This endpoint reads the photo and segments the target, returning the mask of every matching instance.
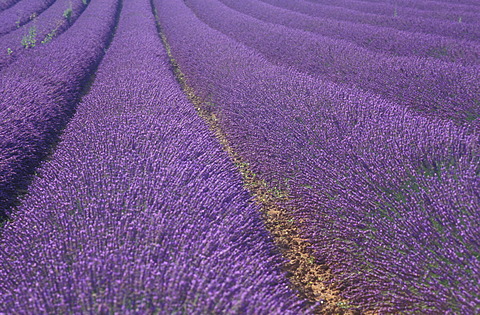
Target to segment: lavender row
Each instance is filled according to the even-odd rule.
[[[50,7],[39,16],[35,18],[29,23],[3,36],[0,42],[0,70],[34,48],[44,45],[49,43],[70,27],[81,14],[86,7],[87,3],[83,0],[58,0]]]
[[[457,4],[461,4],[468,5],[477,6],[479,5],[478,1],[474,0],[436,0],[436,1],[442,3]]]
[[[20,1],[21,0],[3,0],[1,1],[0,2],[0,12],[5,10],[11,7]]]
[[[385,27],[389,27],[410,32],[418,32],[443,36],[459,39],[480,42],[480,30],[478,26],[465,23],[452,22],[421,18],[411,17],[405,17],[400,18],[393,16],[383,16],[360,12],[344,8],[316,4],[303,0],[297,0],[293,1],[285,0],[259,0],[269,4],[313,16],[322,17],[371,25]]]
[[[318,4],[332,6],[336,6],[366,13],[373,13],[373,14],[390,16],[402,18],[403,17],[418,17],[424,19],[432,19],[447,20],[453,22],[478,24],[480,17],[480,12],[478,6],[455,5],[443,3],[443,4],[433,2],[423,3],[409,1],[407,2],[396,1],[395,3],[384,2],[380,3],[376,2],[349,0],[337,0],[333,1],[325,0],[307,0],[313,3]]]
[[[465,10],[478,10],[480,4],[475,0],[438,0],[434,1],[426,0],[422,0],[418,1],[414,0],[398,0],[394,3],[399,6],[403,6],[411,8],[417,8],[421,10],[454,10],[458,8]],[[363,1],[373,3],[382,3],[382,0],[361,0]]]
[[[103,54],[114,27],[118,4],[117,0],[91,3],[74,25],[50,44],[36,49],[35,53],[24,56],[0,72],[0,138],[0,210],[0,215],[6,215],[14,202],[19,190],[24,188],[31,173],[48,150],[74,110],[74,104],[80,95],[83,86],[88,80]]]
[[[430,57],[449,62],[455,62],[465,65],[474,65],[480,63],[480,47],[477,43],[454,39],[430,34],[414,33],[396,30],[391,28],[381,27],[344,21],[334,20],[327,18],[318,18],[273,6],[257,0],[247,0],[240,2],[233,0],[220,0],[226,5],[238,11],[266,22],[278,24],[315,33],[324,36],[351,42],[359,46],[375,52],[387,53],[396,56],[415,56]]]
[[[261,55],[202,23],[182,1],[157,0],[158,12],[173,54],[187,79],[198,95],[206,99],[210,110],[216,113],[233,147],[251,166],[256,176],[268,182],[271,188],[289,192],[293,199],[283,205],[291,210],[305,235],[314,245],[317,262],[329,264],[344,297],[352,301],[350,307],[361,311],[376,310],[382,313],[410,312],[426,314],[455,312],[465,314],[475,313],[478,301],[478,288],[480,265],[478,258],[479,212],[479,138],[451,122],[422,117],[404,107],[364,92],[323,81],[292,69],[271,64]]]
[[[13,31],[23,25],[30,22],[55,2],[55,0],[22,0],[12,7],[4,11],[0,12],[0,36],[7,34]]]
[[[354,86],[370,91],[426,114],[454,120],[462,124],[475,125],[480,122],[480,68],[462,66],[419,57],[393,57],[378,53],[374,53],[347,42],[260,21],[231,9],[216,0],[187,0],[186,2],[200,19],[210,26],[260,52],[269,60],[277,64],[283,64],[333,82]]]
[[[6,225],[2,234],[0,260],[7,263],[0,266],[0,310],[16,313],[39,313],[204,314],[208,313],[267,314],[297,314],[305,312],[279,270],[281,259],[274,251],[273,243],[264,227],[257,208],[243,187],[239,174],[211,132],[182,92],[170,69],[169,61],[157,33],[150,3],[146,0],[124,1],[118,28],[112,43],[96,74],[90,93],[84,97],[62,137],[61,143],[49,162],[44,165],[12,223]]]

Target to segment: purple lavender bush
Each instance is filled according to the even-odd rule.
[[[454,120],[461,124],[478,125],[480,117],[480,67],[466,67],[427,58],[413,57],[395,57],[372,52],[347,42],[287,28],[280,25],[268,24],[237,12],[224,5],[217,0],[187,0],[186,2],[199,18],[210,26],[260,52],[271,62],[292,67],[300,71],[314,75],[322,79],[353,86],[372,92],[426,114]]]
[[[20,1],[21,0],[4,0],[0,2],[0,12],[5,10],[16,4],[16,3]]]
[[[68,125],[54,154],[41,168],[22,205],[3,229],[0,241],[0,313],[38,313],[207,314],[301,314],[309,312],[288,287],[280,268],[281,260],[264,226],[258,210],[242,185],[240,176],[219,143],[182,92],[171,71],[168,58],[158,35],[150,1],[124,1],[119,23],[112,43],[98,70],[90,91],[82,100],[75,115]]]
[[[330,266],[344,297],[352,302],[342,307],[361,310],[376,310],[381,313],[476,314],[480,303],[478,286],[480,270],[479,258],[480,161],[478,132],[435,116],[426,116],[403,105],[349,85],[335,84],[282,65],[274,65],[256,51],[211,28],[201,20],[181,1],[156,0],[162,27],[171,46],[172,53],[187,78],[187,83],[210,104],[209,110],[215,112],[233,147],[251,166],[255,175],[269,183],[272,190],[287,191],[292,199],[282,205],[292,212],[304,234],[313,244],[317,260]],[[238,28],[231,31],[254,35],[250,30]]]
[[[0,70],[17,59],[22,55],[29,52],[33,48],[48,44],[65,31],[72,25],[84,10],[86,6],[82,0],[64,0],[62,1],[57,1],[40,15],[29,23],[3,36],[0,42]]]
[[[114,28],[118,5],[118,0],[92,3],[71,28],[70,28],[49,45],[37,48],[34,53],[23,56],[0,72],[0,140],[0,216],[5,216],[13,205],[20,190],[25,188],[34,169],[49,150],[61,130],[74,111],[75,103],[103,55]]]
[[[441,3],[456,4],[462,4],[466,5],[479,6],[479,3],[475,0],[439,0],[437,1]],[[425,1],[420,1],[421,3]],[[429,1],[427,0],[426,0],[427,2]],[[407,1],[409,0],[404,0]]]
[[[22,0],[10,8],[4,11],[0,12],[0,36],[7,34],[13,31],[23,25],[32,21],[45,10],[55,2],[55,0]]]
[[[294,11],[304,13],[308,15],[320,17],[326,17],[340,20],[385,27],[389,27],[405,31],[431,34],[478,42],[480,41],[480,30],[477,25],[468,24],[457,21],[440,21],[433,19],[427,19],[414,16],[403,16],[399,18],[393,14],[391,16],[387,16],[361,12],[345,8],[317,4],[302,0],[291,1],[289,0],[259,0],[267,3]]]
[[[350,9],[367,13],[373,13],[377,15],[381,15],[399,17],[418,17],[429,20],[434,19],[444,20],[458,22],[459,17],[462,17],[461,22],[466,23],[478,23],[480,17],[480,13],[478,5],[466,5],[450,1],[450,3],[441,3],[430,1],[397,1],[393,2],[371,1],[329,0],[307,0],[313,3]]]
[[[274,6],[257,0],[246,0],[241,2],[234,0],[221,0],[226,6],[265,22],[279,24],[292,28],[306,31],[328,37],[347,41],[372,51],[388,54],[394,56],[411,56],[430,57],[449,62],[454,62],[463,65],[477,65],[480,61],[480,46],[474,42],[445,37],[437,35],[403,31],[390,28],[339,20],[323,17],[315,17]]]

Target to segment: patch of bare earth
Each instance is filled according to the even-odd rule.
[[[234,163],[242,174],[245,187],[249,190],[255,201],[260,207],[267,228],[273,237],[277,248],[286,261],[283,267],[293,290],[298,294],[300,298],[309,301],[314,307],[314,314],[377,314],[373,311],[361,312],[351,305],[348,300],[341,297],[341,293],[334,283],[332,274],[328,266],[317,262],[314,258],[310,243],[300,236],[298,224],[293,216],[285,209],[278,205],[289,197],[269,189],[267,184],[253,173],[248,164],[238,154],[230,144],[225,133],[220,126],[219,120],[215,113],[209,109],[212,103],[200,98],[188,84],[186,79],[172,55],[166,37],[159,27],[159,32],[170,59],[174,73],[184,92],[195,107],[199,115],[204,119]]]
[[[267,228],[273,237],[276,245],[282,255],[287,261],[283,267],[292,287],[300,297],[318,305],[314,309],[315,314],[361,314],[361,312],[352,307],[349,302],[340,296],[340,290],[332,283],[333,277],[327,265],[318,263],[314,257],[311,245],[308,241],[300,236],[299,229],[294,217],[285,209],[278,205],[288,197],[268,188],[268,185],[254,174],[247,163],[238,155],[229,143],[225,134],[219,125],[219,121],[215,114],[202,107],[203,103],[193,94],[187,93],[190,99],[196,106],[200,116],[204,118],[232,160],[239,169],[243,177],[244,184],[254,198],[255,202],[259,205]]]

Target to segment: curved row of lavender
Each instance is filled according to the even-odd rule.
[[[290,68],[272,64],[257,52],[239,43],[202,23],[182,1],[156,0],[160,20],[173,54],[191,86],[210,103],[210,110],[215,112],[233,147],[251,166],[258,177],[267,181],[270,187],[289,191],[293,200],[284,204],[295,216],[306,237],[313,242],[317,260],[329,265],[345,297],[361,310],[375,309],[385,313],[409,312],[427,314],[450,313],[473,314],[479,310],[478,285],[480,280],[479,232],[480,151],[478,134],[473,134],[449,121],[423,116],[403,106],[385,100],[375,95],[318,79]]]
[[[74,111],[75,103],[103,55],[114,28],[118,5],[118,0],[92,2],[78,19],[76,23],[49,45],[37,48],[34,53],[21,57],[0,72],[0,153],[0,216],[5,216],[15,201],[20,189],[24,189],[33,170],[48,151],[58,134]]]
[[[471,5],[478,6],[479,4],[477,0],[436,0],[436,2],[443,3],[450,3],[452,2],[460,4]],[[420,2],[426,1],[427,2],[430,0],[424,0]],[[410,0],[404,0],[408,2]],[[377,1],[375,0],[369,0],[372,1]]]
[[[40,176],[34,181],[23,204],[3,230],[0,248],[0,312],[50,314],[80,313],[163,314],[299,314],[305,312],[280,271],[280,258],[263,224],[259,211],[242,185],[240,176],[219,143],[182,92],[171,71],[169,61],[157,32],[149,0],[124,1],[118,27],[112,43],[97,71],[90,93],[85,96],[62,136],[62,140],[52,158],[39,169]]]
[[[21,0],[1,0],[0,3],[0,12],[5,10],[11,7],[20,1]]]
[[[479,6],[465,5],[452,2],[448,3],[438,3],[430,1],[428,2],[408,1],[383,2],[379,2],[347,0],[307,0],[314,3],[332,6],[337,6],[362,12],[383,15],[399,17],[407,16],[405,17],[413,16],[426,19],[442,19],[455,22],[459,22],[459,18],[461,18],[460,22],[478,24],[480,17]]]
[[[468,67],[439,61],[431,58],[411,57],[394,57],[379,53],[375,53],[348,42],[285,27],[277,24],[265,23],[227,7],[218,0],[185,0],[199,18],[210,26],[260,52],[269,60],[277,64],[283,64],[304,72],[317,76],[321,79],[354,86],[370,91],[426,114],[454,120],[462,124],[475,125],[480,124],[480,67]]]
[[[480,6],[479,5],[478,1],[474,0],[433,0],[435,1],[429,0],[396,0],[396,4],[404,6],[420,7],[424,8],[426,6],[434,5],[441,6],[442,4],[455,5]],[[362,1],[371,2],[381,2],[384,0],[364,0]]]
[[[357,1],[353,0],[355,2],[376,4],[380,6],[385,6],[394,4],[399,7],[402,7],[424,11],[430,11],[429,14],[432,15],[438,14],[438,12],[461,10],[477,10],[479,5],[478,1],[474,0],[437,0],[433,1],[429,0],[397,0],[393,3],[391,2],[386,3],[382,0],[361,0]],[[312,0],[315,2],[324,0]]]
[[[39,15],[56,1],[54,0],[22,0],[12,7],[4,11],[0,12],[0,36],[7,34],[13,31],[19,27],[34,20],[35,17]]]
[[[443,36],[459,39],[480,42],[480,31],[477,25],[473,25],[465,23],[442,21],[431,19],[418,18],[414,16],[403,16],[400,18],[393,16],[385,16],[360,12],[353,10],[325,5],[317,4],[303,0],[259,0],[273,5],[309,15],[319,17],[327,17],[340,20],[373,25],[376,26],[389,27],[410,32],[418,32]]]
[[[390,28],[324,18],[315,17],[281,8],[256,0],[245,0],[240,2],[235,0],[221,0],[221,2],[235,10],[249,15],[260,20],[271,23],[280,24],[292,28],[311,32],[328,37],[347,41],[375,52],[387,53],[396,56],[414,56],[431,57],[449,62],[455,62],[465,65],[474,65],[480,63],[480,45],[474,42],[450,38],[436,35],[402,31]]]
[[[0,42],[0,70],[17,59],[22,55],[26,53],[31,53],[36,54],[37,52],[31,52],[32,49],[49,43],[65,31],[72,25],[81,14],[87,6],[83,0],[59,0],[31,22],[3,36]]]

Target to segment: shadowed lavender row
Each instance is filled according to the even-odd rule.
[[[117,0],[97,1],[89,5],[73,26],[49,45],[36,49],[34,53],[19,59],[0,73],[0,153],[0,215],[4,216],[15,200],[19,189],[23,189],[29,176],[52,144],[74,110],[74,104],[80,95],[83,86],[88,80],[103,54],[114,27],[118,4]]]
[[[0,12],[5,10],[11,7],[21,0],[1,0],[0,3]]]
[[[31,22],[34,18],[40,14],[55,2],[55,0],[22,0],[12,7],[4,11],[0,12],[0,36],[8,33],[27,23]]]
[[[233,10],[216,0],[185,0],[199,18],[210,26],[235,39],[259,51],[271,61],[277,64],[285,64],[303,72],[315,75],[323,79],[354,86],[370,91],[409,107],[427,114],[455,120],[463,124],[477,124],[480,120],[480,67],[465,67],[428,58],[412,57],[393,57],[378,53],[374,53],[350,43],[278,25],[263,22]]]
[[[385,313],[408,312],[427,314],[450,313],[473,314],[479,304],[478,287],[480,268],[478,254],[480,170],[478,134],[473,135],[449,121],[423,117],[417,113],[368,93],[319,80],[305,74],[267,62],[261,55],[202,23],[181,1],[156,0],[160,19],[174,56],[190,84],[220,118],[220,123],[236,151],[249,162],[258,177],[267,181],[271,188],[289,191],[293,199],[283,205],[295,215],[304,235],[312,241],[318,261],[330,266],[343,293],[352,303],[349,307],[362,310],[375,309]]]
[[[0,69],[11,63],[24,54],[36,47],[49,43],[71,26],[80,15],[86,7],[84,0],[58,0],[50,7],[39,16],[33,19],[33,21],[3,36],[0,42]],[[33,52],[35,55],[37,52]]]
[[[151,6],[148,0],[124,2],[116,35],[99,68],[89,94],[84,97],[63,135],[62,140],[50,161],[41,168],[21,208],[15,213],[13,222],[7,224],[2,233],[0,260],[4,262],[0,268],[0,312],[27,313],[216,314],[294,314],[306,313],[279,270],[281,261],[262,222],[258,210],[243,187],[239,174],[211,132],[182,92],[171,71],[168,59],[157,33]]]
[[[400,18],[392,16],[383,16],[355,11],[344,8],[316,4],[303,0],[260,0],[260,1],[291,10],[313,16],[322,17],[372,25],[376,26],[389,27],[410,32],[418,32],[443,36],[459,39],[480,42],[480,30],[478,26],[465,23],[442,21],[432,19],[418,18],[414,16]]]
[[[257,0],[246,0],[241,2],[234,0],[221,0],[221,2],[236,10],[266,22],[280,24],[292,28],[308,31],[324,36],[348,41],[375,52],[387,53],[396,56],[414,56],[431,57],[450,62],[456,62],[463,65],[474,65],[480,63],[480,47],[477,43],[449,38],[436,35],[408,32],[365,24],[361,24],[345,21],[334,20],[327,18],[318,18],[273,6]]]
[[[375,3],[368,1],[334,0],[308,0],[308,1],[324,5],[335,6],[355,10],[362,12],[397,17],[416,17],[428,19],[433,19],[448,20],[454,22],[462,22],[478,24],[480,17],[480,11],[478,6],[465,5],[429,2],[407,1],[402,1]]]

